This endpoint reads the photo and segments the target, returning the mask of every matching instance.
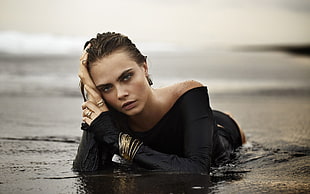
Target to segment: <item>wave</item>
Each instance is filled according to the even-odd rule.
[[[9,54],[28,56],[29,55],[33,56],[50,55],[77,55],[81,53],[83,47],[85,42],[92,37],[72,36],[63,36],[51,34],[33,34],[14,31],[0,31],[0,53]],[[156,42],[141,42],[137,44],[138,48],[145,52],[173,52],[182,51],[182,49],[178,46],[170,43]]]
[[[85,43],[85,38],[79,37],[72,37],[58,36],[50,34],[29,34],[20,32],[12,31],[2,31],[0,34],[0,52],[9,54],[26,55],[63,55],[75,53],[80,52],[84,41]]]

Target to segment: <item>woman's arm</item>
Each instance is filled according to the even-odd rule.
[[[83,121],[86,121],[82,125],[81,129],[83,130],[83,134],[81,139],[76,157],[73,164],[73,170],[78,171],[92,171],[97,170],[105,166],[110,162],[112,157],[110,149],[112,147],[107,144],[103,144],[102,142],[98,141],[96,136],[100,136],[100,132],[104,132],[105,135],[103,139],[107,141],[110,134],[107,132],[112,131],[117,131],[111,124],[110,118],[106,119],[102,115],[108,114],[108,111],[103,104],[99,107],[91,101],[88,101],[82,104],[83,112]],[[95,131],[93,126],[100,121],[102,122],[104,127],[97,127],[99,132],[95,133],[91,131]],[[104,102],[99,100],[101,104]],[[111,125],[112,129],[109,129]],[[100,117],[100,119],[96,118]],[[105,123],[106,120],[108,121]]]
[[[87,50],[91,45],[87,43],[85,46],[84,52],[80,58],[80,68],[78,74],[81,80],[80,82],[83,96],[85,102],[82,106],[83,112],[83,120],[82,127],[83,133],[78,149],[76,157],[73,163],[73,170],[78,171],[94,171],[108,165],[111,157],[109,152],[108,147],[96,141],[94,133],[88,131],[90,125],[102,112],[109,111],[103,100],[99,92],[96,88],[88,72],[87,67],[87,62],[88,54]],[[84,94],[84,88],[87,92],[88,100]]]
[[[99,144],[95,141],[94,136],[94,134],[87,131],[83,131],[83,133],[78,149],[76,157],[73,163],[73,170],[76,171],[93,171],[98,170],[100,166],[104,166],[105,164],[105,160],[107,156],[106,152],[102,150],[100,150]],[[99,153],[102,152],[104,153]],[[99,157],[102,156],[104,157]]]

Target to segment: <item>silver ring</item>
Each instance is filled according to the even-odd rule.
[[[104,104],[104,100],[102,98],[101,100],[97,102],[98,107],[102,107]]]
[[[91,111],[89,111],[85,114],[87,115],[85,116],[90,118],[90,116],[91,116],[93,112]]]

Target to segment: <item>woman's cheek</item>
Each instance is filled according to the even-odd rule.
[[[142,75],[140,78],[139,76],[139,80],[138,78],[133,85],[134,85],[134,89],[135,91],[139,91],[141,92],[145,90],[146,86],[148,86],[148,84],[146,82],[144,77]]]
[[[112,97],[114,96],[111,94],[104,94],[103,97],[106,102],[111,106],[112,106],[112,107],[117,109],[119,107],[116,107],[116,97]]]

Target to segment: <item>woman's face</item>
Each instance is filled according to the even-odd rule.
[[[132,59],[129,56],[126,52],[119,50],[121,51],[116,51],[109,55],[104,57],[93,64],[92,65],[90,71],[91,76],[97,88],[101,93],[106,102],[110,104],[114,108],[118,111],[123,113],[129,116],[133,116],[142,113],[146,104],[148,100],[149,96],[151,90],[146,78],[147,74],[147,64],[139,65]]]

